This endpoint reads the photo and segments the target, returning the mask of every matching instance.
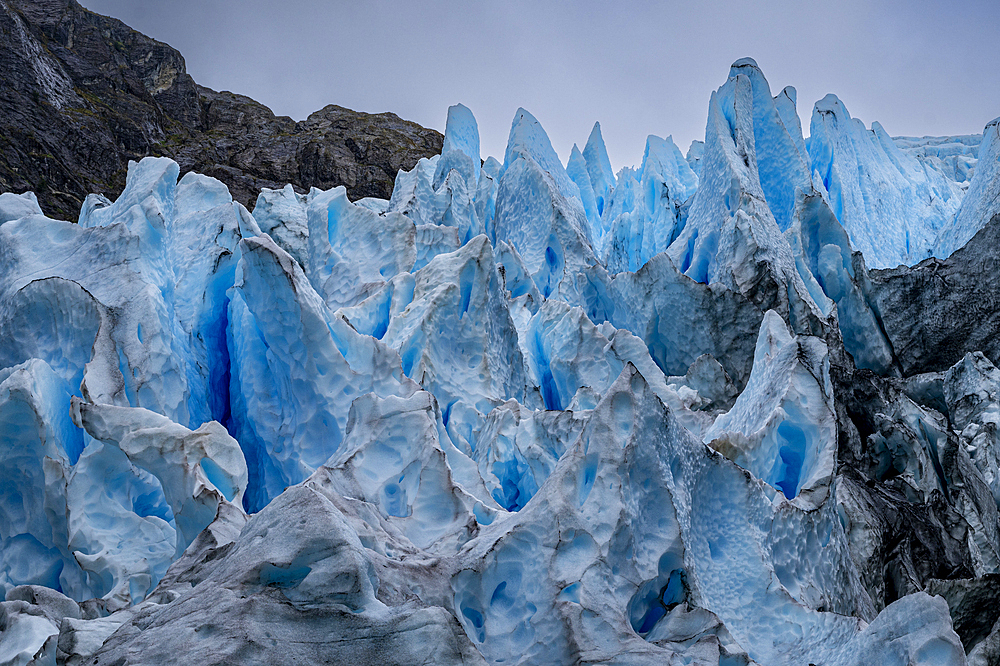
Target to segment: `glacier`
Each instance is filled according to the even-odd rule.
[[[866,127],[832,94],[817,102],[804,137],[794,87],[773,94],[757,63],[744,57],[710,99],[705,137],[683,154],[671,137],[648,136],[640,164],[613,172],[599,123],[563,164],[538,119],[518,108],[503,159],[482,158],[477,120],[463,104],[448,108],[442,153],[398,174],[391,199],[350,200],[345,189],[264,189],[250,212],[218,181],[154,156],[130,164],[126,188],[115,201],[91,194],[74,222],[47,218],[32,193],[0,195],[0,664],[330,663],[391,664],[987,665],[1000,661],[1000,325],[995,266],[1000,233],[1000,123],[975,136],[891,138],[878,122]]]

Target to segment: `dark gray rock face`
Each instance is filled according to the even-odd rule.
[[[86,194],[98,191],[114,199],[123,189],[128,161],[152,154],[174,158],[184,172],[193,170],[216,177],[228,186],[235,199],[252,208],[259,190],[291,183],[298,188],[346,186],[352,199],[369,196],[389,198],[397,171],[412,168],[418,159],[440,153],[443,136],[390,113],[368,114],[330,105],[300,122],[274,115],[268,108],[244,96],[202,88],[186,72],[182,55],[169,46],[138,33],[121,22],[89,12],[74,0],[0,0],[0,165],[0,191],[35,191],[46,214],[75,221]]]
[[[981,351],[995,364],[1000,358],[1000,257],[996,250],[1000,241],[1000,216],[994,216],[968,243],[945,260],[928,259],[915,266],[870,271],[870,301],[878,313],[900,369],[905,376],[934,371],[943,371],[955,364],[968,352]]]
[[[1000,618],[1000,574],[987,574],[980,578],[955,580],[931,580],[927,589],[930,594],[943,596],[948,603],[955,628],[968,652],[990,636],[994,626]]]
[[[868,593],[877,610],[918,590],[928,590],[933,581],[940,590],[944,580],[971,579],[993,569],[999,549],[997,503],[984,479],[992,479],[996,445],[989,410],[997,407],[991,398],[991,366],[981,355],[970,355],[946,374],[936,373],[907,380],[880,376],[868,370],[856,370],[846,357],[836,360],[831,370],[837,404],[839,437],[837,485],[839,512],[851,542],[851,551]],[[978,357],[984,367],[979,375],[969,372],[954,378]],[[968,392],[982,397],[980,409],[970,409]],[[983,627],[977,641],[989,633],[993,620]],[[968,651],[973,643],[964,642]]]

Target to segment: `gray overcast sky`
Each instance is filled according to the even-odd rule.
[[[663,2],[620,0],[616,3],[582,0],[572,3],[535,0],[419,0],[392,2],[385,0],[81,0],[88,9],[120,19],[136,29],[174,46],[185,56],[189,73],[202,85],[247,95],[296,120],[330,103],[368,112],[388,111],[442,131],[448,106],[461,101],[476,113],[484,154],[502,158],[511,120],[520,105],[538,117],[565,163],[574,141],[582,147],[595,120],[600,120],[614,169],[640,162],[647,134],[672,135],[684,153],[693,139],[703,139],[710,93],[725,82],[730,64],[744,55],[757,59],[775,94],[785,85],[795,85],[805,134],[814,102],[830,91],[838,94],[852,114],[868,123],[878,119],[892,136],[977,133],[1000,112],[1000,1],[836,0],[827,3],[802,0]]]

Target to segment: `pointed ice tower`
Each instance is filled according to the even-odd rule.
[[[594,126],[582,153],[587,165],[598,208],[598,213],[602,215],[609,195],[616,185],[616,179],[607,152],[599,122],[595,122]]]
[[[586,160],[580,152],[576,144],[574,144],[566,168],[567,173],[578,187],[580,191],[581,200],[589,223],[591,227],[591,237],[595,239],[599,237],[601,230],[600,214],[593,186],[587,168]]]
[[[782,123],[793,141],[798,152],[806,162],[808,167],[809,158],[802,132],[801,122],[797,110],[797,90],[792,86],[786,86],[773,100],[775,108]]]
[[[480,148],[480,137],[477,122],[471,110],[460,103],[448,108],[445,135],[441,155],[434,178],[435,190],[439,186],[451,169],[457,169],[465,178],[467,184],[473,191],[479,180],[481,167]]]
[[[763,189],[755,138],[758,131],[762,138],[761,149],[771,150],[771,140],[781,140],[790,151],[782,154],[793,159],[798,151],[778,115],[756,62],[744,58],[733,65],[728,81],[711,98],[704,154],[701,160],[701,178],[683,230],[666,251],[677,268],[693,279],[709,284],[717,282],[747,297],[763,310],[776,309],[798,333],[813,328],[813,323],[825,316],[812,295],[819,289],[808,289],[798,271],[790,246],[782,234]],[[764,160],[764,181],[774,182],[776,166],[769,157]],[[783,193],[791,186],[781,183],[770,188]],[[771,125],[758,130],[755,126],[763,123]]]
[[[754,139],[757,171],[767,204],[792,251],[797,270],[812,299],[824,314],[830,314],[834,303],[838,309],[838,321],[845,346],[860,367],[886,372],[892,364],[892,352],[858,284],[852,257],[853,250],[847,234],[838,222],[822,192],[817,190],[810,175],[810,161],[796,108],[796,90],[788,86],[772,99],[767,81],[752,60],[746,59],[733,68],[748,77],[752,88]]]
[[[449,108],[442,154],[433,157],[421,159],[410,172],[400,171],[385,216],[400,212],[416,225],[416,261],[411,268],[415,270],[425,266],[436,255],[453,251],[473,238],[490,230],[496,186],[494,180],[482,169],[478,126],[472,112],[466,107],[460,104]]]
[[[741,74],[747,77],[750,83],[753,103],[752,109],[754,141],[760,183],[769,207],[780,230],[784,231],[790,226],[795,205],[795,189],[811,187],[809,165],[793,100],[795,93],[791,89],[791,95],[784,94],[772,99],[770,88],[762,72],[752,59],[746,58],[734,63],[730,76]]]
[[[559,193],[569,199],[579,199],[579,189],[566,172],[555,151],[547,134],[537,119],[525,109],[519,108],[515,114],[510,131],[501,173],[501,177],[510,169],[517,159],[530,157],[539,167],[551,176]]]
[[[523,109],[519,109],[513,121],[498,190],[494,223],[494,241],[505,241],[515,248],[543,297],[572,289],[568,279],[564,285],[563,277],[576,275],[581,269],[598,263],[591,244],[590,227],[580,196],[580,191],[561,164],[545,132],[535,118]]]

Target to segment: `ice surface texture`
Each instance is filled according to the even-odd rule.
[[[869,131],[833,96],[816,103],[809,139],[803,138],[793,87],[773,95],[756,62],[743,58],[711,99],[706,137],[683,155],[670,137],[649,136],[640,166],[613,173],[599,125],[563,166],[537,118],[519,108],[502,161],[481,158],[477,120],[464,105],[449,108],[442,153],[398,174],[392,198],[350,201],[345,190],[263,190],[251,214],[217,181],[156,157],[132,164],[120,199],[88,196],[76,224],[45,218],[32,194],[0,194],[0,586],[0,664],[308,663],[394,664],[963,664],[988,662],[1000,649],[997,617],[976,614],[974,599],[1000,597],[1000,371],[988,313],[971,326],[953,314],[984,291],[971,270],[995,264],[1000,145],[993,122],[982,137],[890,138],[877,123]],[[939,294],[938,271],[956,285],[951,296]]]

